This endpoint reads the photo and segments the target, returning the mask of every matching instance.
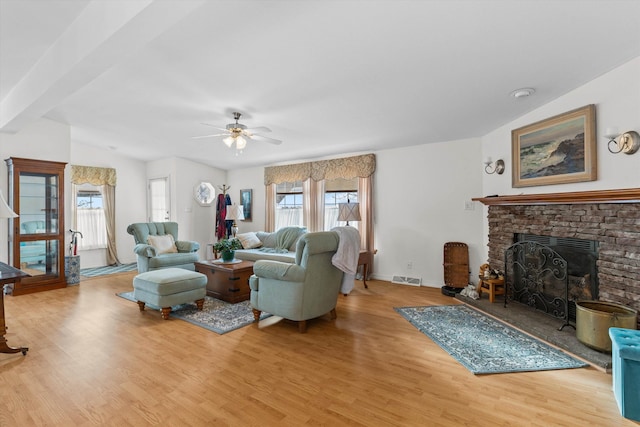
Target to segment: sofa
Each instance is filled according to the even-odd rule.
[[[197,252],[200,247],[199,243],[194,241],[178,241],[178,222],[151,222],[149,223],[135,223],[127,226],[127,232],[133,236],[136,244],[134,251],[137,256],[137,268],[139,273],[166,268],[180,268],[195,271],[195,262],[199,260]]]
[[[243,249],[235,250],[235,259],[250,261],[267,260],[294,263],[296,255],[296,247],[298,240],[307,233],[306,227],[300,227],[292,226],[290,227],[284,227],[274,232],[263,232],[263,231],[238,234],[237,237],[243,245]]]

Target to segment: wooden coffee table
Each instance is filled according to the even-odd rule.
[[[196,271],[207,276],[207,295],[231,303],[236,303],[250,299],[249,277],[253,274],[253,267],[254,263],[251,261],[243,261],[232,263],[221,263],[216,260],[210,261],[203,260],[195,263]]]

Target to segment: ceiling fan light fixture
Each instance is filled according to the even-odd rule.
[[[234,139],[232,136],[229,136],[225,138],[224,137],[223,141],[229,148],[233,145]]]
[[[247,143],[247,142],[243,137],[239,136],[236,139],[236,148],[237,150],[241,150],[245,148]]]
[[[223,132],[223,133],[191,137],[196,139],[214,137],[224,137],[222,140],[228,148],[233,148],[234,142],[236,145],[236,156],[247,146],[248,140],[253,140],[271,143],[271,144],[280,145],[282,141],[261,135],[262,132],[271,132],[270,128],[264,127],[248,128],[245,125],[238,122],[241,115],[239,112],[233,112],[235,123],[227,124],[224,128],[204,123],[204,125],[211,126]]]

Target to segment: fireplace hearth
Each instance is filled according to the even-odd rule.
[[[571,279],[576,285],[570,298],[576,299],[590,299],[619,304],[640,311],[640,188],[629,189],[487,197],[473,199],[488,206],[489,241],[487,262],[494,268],[505,271],[505,250],[514,243],[514,236],[519,234],[541,236],[553,239],[577,239],[595,242],[595,269],[588,273],[570,271]],[[489,304],[480,299],[476,304],[486,305],[483,310],[518,327],[517,321],[525,331],[538,328],[538,324],[551,322],[557,326],[558,320],[527,307],[514,304],[505,309],[502,304]],[[550,342],[568,340],[573,346],[576,341],[573,329],[565,327],[564,331],[532,333]],[[575,354],[582,350],[589,352],[587,347],[578,342],[578,348],[569,351]],[[517,311],[516,320],[507,319]],[[540,335],[553,335],[550,339]],[[469,300],[470,304],[474,305],[474,300]],[[562,349],[567,346],[558,344]],[[575,264],[569,259],[568,264]]]
[[[488,264],[504,271],[504,254],[506,249],[514,243],[514,235],[521,233],[561,239],[579,239],[597,242],[597,271],[588,277],[576,275],[578,282],[597,281],[597,295],[592,299],[619,304],[640,310],[640,188],[568,193],[557,193],[491,197],[475,199],[489,206],[488,213],[489,235]]]

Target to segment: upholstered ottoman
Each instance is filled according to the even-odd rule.
[[[171,307],[177,305],[195,301],[198,310],[202,310],[206,293],[206,289],[207,279],[205,275],[197,272],[178,268],[169,268],[150,271],[139,274],[133,278],[134,296],[142,312],[146,303],[160,307],[163,319],[168,319],[171,311]]]
[[[640,331],[638,330],[619,328],[610,328],[609,333],[612,343],[612,373],[614,394],[620,411],[623,417],[634,420],[640,421]]]

